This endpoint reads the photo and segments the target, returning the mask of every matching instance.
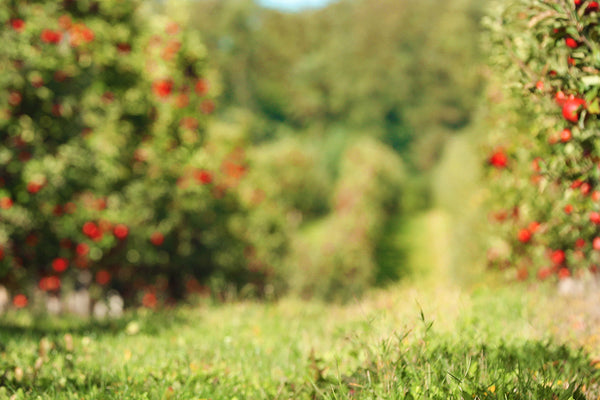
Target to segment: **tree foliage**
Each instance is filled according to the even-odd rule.
[[[471,0],[430,1],[341,1],[319,10],[288,14],[262,8],[250,0],[204,0],[192,2],[143,3],[135,0],[8,1],[0,5],[0,38],[7,44],[0,53],[0,283],[24,294],[43,292],[53,295],[85,287],[96,297],[115,289],[132,302],[152,306],[205,289],[205,284],[222,291],[229,288],[266,295],[290,289],[300,293],[344,300],[365,290],[378,274],[375,250],[387,220],[399,212],[407,176],[404,165],[425,169],[434,164],[446,137],[470,122],[479,85],[475,41],[462,39],[476,34],[481,5]],[[324,248],[304,241],[313,226],[332,234]],[[182,19],[175,23],[156,12],[164,6]],[[303,264],[304,252],[314,250],[314,258]],[[216,121],[207,117],[219,110]]]
[[[211,224],[211,216],[229,200],[221,200],[230,182],[228,170],[218,171],[218,160],[204,147],[205,115],[213,112],[214,104],[206,75],[205,49],[196,37],[187,35],[176,23],[143,13],[137,1],[67,1],[62,2],[46,1],[5,2],[0,9],[0,36],[7,45],[1,48],[0,107],[2,111],[0,122],[0,270],[2,282],[12,287],[27,287],[32,280],[40,290],[54,293],[65,287],[93,286],[118,289],[135,302],[137,294],[146,292],[155,296],[159,290],[180,297],[185,276],[205,276],[215,266],[207,261],[214,249],[207,250],[208,237],[229,235],[221,224]]]
[[[516,267],[518,279],[534,276],[543,279],[553,276],[563,278],[589,270],[595,272],[599,261],[600,189],[599,147],[598,95],[600,88],[598,77],[599,57],[598,3],[594,1],[566,1],[517,0],[499,4],[487,22],[494,42],[494,59],[510,89],[503,101],[503,111],[488,159],[491,188],[491,202],[495,207],[490,218],[498,223],[496,244],[489,254],[491,262],[502,267]]]
[[[370,128],[372,133],[404,154],[419,151],[412,161],[419,167],[430,167],[437,159],[437,155],[447,134],[468,124],[475,109],[476,95],[481,81],[478,70],[478,49],[476,40],[482,9],[481,3],[467,0],[411,2],[390,0],[373,1],[338,1],[322,9],[297,13],[284,13],[261,8],[250,0],[202,0],[189,5],[197,17],[190,21],[190,25],[201,32],[223,75],[225,103],[247,108],[273,121],[285,121],[297,127],[343,125],[356,129]]]

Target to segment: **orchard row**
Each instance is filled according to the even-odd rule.
[[[15,306],[24,306],[26,298],[40,291],[54,295],[86,287],[99,295],[116,289],[134,303],[155,304],[162,297],[183,296],[184,280],[206,279],[204,261],[213,248],[197,250],[201,236],[226,235],[227,231],[205,228],[228,188],[240,179],[241,161],[227,156],[235,149],[224,147],[211,151],[204,146],[206,116],[214,112],[217,93],[207,75],[204,45],[172,21],[140,11],[141,2],[135,0],[83,1],[15,1],[0,7],[0,39],[9,44],[0,49],[0,132],[0,283],[12,290]],[[84,278],[92,274],[93,282]]]
[[[532,0],[516,0],[505,6],[500,14],[504,20],[488,21],[495,46],[493,56],[495,61],[506,67],[504,79],[520,81],[519,88],[513,87],[506,105],[508,113],[499,118],[506,131],[494,133],[495,148],[488,158],[492,180],[491,204],[497,210],[490,214],[491,221],[501,223],[495,227],[495,244],[488,253],[490,263],[502,269],[515,270],[517,279],[524,280],[531,276],[544,280],[552,276],[562,278],[589,273],[597,273],[600,262],[600,145],[598,137],[600,107],[598,97],[600,87],[597,58],[600,33],[597,28],[600,5],[595,1],[569,1],[551,2]]]

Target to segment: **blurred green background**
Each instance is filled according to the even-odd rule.
[[[408,252],[410,239],[418,231],[427,231],[425,214],[436,214],[436,237],[430,237],[432,250],[440,252],[452,280],[469,284],[480,280],[482,247],[473,231],[482,222],[477,207],[481,199],[480,174],[485,155],[481,154],[485,133],[485,108],[482,103],[486,81],[480,22],[487,6],[481,2],[465,0],[411,2],[392,0],[339,1],[303,9],[293,2],[281,2],[271,9],[251,0],[205,0],[184,2],[166,2],[164,11],[200,34],[207,47],[212,67],[218,72],[223,87],[217,119],[239,125],[241,117],[247,130],[246,144],[261,161],[254,173],[267,171],[266,163],[279,163],[263,179],[274,180],[280,191],[275,197],[278,204],[288,204],[301,215],[301,222],[291,235],[292,249],[285,268],[293,268],[289,286],[303,294],[346,299],[373,284],[383,285],[423,269]],[[314,176],[314,181],[283,190],[283,168],[289,168],[289,177],[303,172],[292,172],[293,152],[309,157],[313,163],[300,168]],[[295,201],[286,198],[295,192],[301,196]],[[437,246],[439,239],[447,244]]]
[[[485,4],[471,0],[425,1],[376,0],[342,0],[303,8],[289,1],[283,8],[250,0],[180,0],[144,2],[140,12],[105,4],[68,2],[67,12],[98,29],[91,46],[98,58],[115,51],[107,45],[114,39],[121,56],[97,64],[100,71],[108,64],[118,74],[89,76],[77,88],[90,88],[90,98],[117,100],[132,84],[144,88],[143,79],[153,79],[152,89],[159,100],[144,97],[127,128],[120,127],[123,154],[116,156],[104,147],[112,139],[99,129],[82,140],[77,133],[63,138],[65,146],[84,149],[91,160],[104,150],[108,158],[96,162],[119,178],[103,177],[99,187],[86,178],[94,168],[88,164],[78,177],[80,189],[65,189],[57,178],[35,196],[25,193],[24,178],[33,176],[30,165],[13,164],[9,182],[3,193],[11,199],[19,190],[27,201],[8,210],[16,221],[28,208],[40,222],[0,227],[0,243],[12,257],[2,268],[4,285],[20,286],[24,275],[15,274],[25,261],[29,279],[47,279],[57,257],[92,270],[98,297],[116,288],[130,302],[142,302],[150,294],[165,302],[208,291],[222,298],[227,292],[269,298],[287,293],[346,302],[369,289],[423,273],[433,256],[444,269],[444,279],[470,284],[480,279],[482,247],[474,233],[485,220],[477,211],[481,200],[480,173],[486,156],[481,154],[486,132],[486,69],[480,41]],[[125,47],[122,40],[139,36],[153,45],[167,43],[162,65],[147,78],[141,70],[119,82],[120,68],[139,69],[143,62],[127,64],[130,53],[142,61],[152,54]],[[50,195],[45,202],[70,201],[82,206],[101,200],[105,208],[77,213],[61,232],[55,229],[50,206],[41,207],[37,199]],[[70,259],[72,250],[55,250],[66,234],[73,241],[91,245],[92,260]],[[195,89],[202,102],[195,115],[188,104],[188,86],[179,86],[179,79],[201,79]],[[159,25],[142,24],[140,16],[153,21],[162,15],[176,22],[181,31],[167,27],[167,33],[152,35]],[[181,56],[174,59],[180,67],[195,57],[194,69],[159,77],[183,44]],[[108,10],[118,29],[102,31],[99,14]],[[40,175],[62,152],[50,153],[39,163]],[[21,139],[18,123],[5,139],[3,147]],[[84,222],[99,225],[97,236],[79,228]],[[44,237],[40,250],[31,248],[31,235]],[[46,9],[51,26],[62,5]],[[110,239],[102,235],[120,223],[121,232]],[[110,108],[116,122],[128,106]],[[70,288],[91,285],[75,275]],[[429,245],[414,254],[414,237]],[[59,51],[52,54],[57,65],[68,64]],[[6,19],[20,6],[7,4]],[[201,184],[199,189],[187,188],[194,178]],[[24,38],[8,28],[7,38]],[[171,90],[183,91],[170,103]],[[141,140],[136,131],[153,132]],[[77,172],[76,160],[64,162]],[[32,40],[40,35],[28,25]],[[45,65],[40,74],[53,72]],[[101,92],[114,85],[116,92]],[[179,139],[168,139],[176,131]]]
[[[541,179],[539,160],[530,160],[532,132],[560,117],[552,99],[567,78],[576,84],[579,71],[568,69],[562,31],[531,23],[563,24],[568,18],[539,6],[560,8],[559,3],[533,0],[0,0],[0,215],[0,398],[266,399],[483,398],[599,399],[600,347],[597,280],[549,279],[544,285],[514,260],[535,248],[542,262],[565,266],[564,246],[577,232],[563,214],[549,244],[542,236],[548,224],[520,205],[529,202],[552,213],[555,201],[530,182]],[[548,71],[551,81],[521,82],[519,60],[531,61],[546,73],[546,58],[553,53],[564,70]],[[596,37],[600,6],[588,0],[577,7]],[[564,12],[572,16],[577,4],[563,0]],[[541,134],[537,139],[553,157],[555,151]],[[590,260],[581,252],[579,267]],[[596,236],[597,222],[587,232]]]

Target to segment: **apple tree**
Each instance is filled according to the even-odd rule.
[[[196,36],[189,35],[175,23],[146,12],[138,0],[69,0],[59,1],[23,0],[2,2],[0,6],[0,92],[0,283],[25,296],[35,290],[53,293],[88,285],[101,292],[112,287],[133,301],[153,305],[163,297],[182,297],[186,289],[198,288],[197,281],[219,269],[213,258],[216,248],[229,234],[224,218],[238,207],[235,196],[228,191],[244,173],[244,157],[230,149],[218,152],[204,146],[207,115],[215,110],[213,82],[207,74],[205,49]]]
[[[493,209],[490,214],[494,233],[488,257],[490,262],[523,280],[529,277],[541,279],[560,278],[597,271],[600,255],[600,113],[599,95],[600,87],[600,52],[599,3],[595,1],[571,0],[510,0],[495,3],[487,19],[494,71],[504,85],[493,85],[488,97],[496,103],[496,111],[490,115],[494,130],[487,158],[490,185],[489,198]]]

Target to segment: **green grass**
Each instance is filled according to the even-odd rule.
[[[272,303],[245,301],[221,304],[199,299],[198,304],[153,313],[143,310],[131,312],[121,319],[102,322],[71,318],[51,319],[13,311],[0,317],[0,399],[405,399],[598,399],[600,371],[585,352],[572,341],[560,342],[560,337],[549,334],[564,324],[564,332],[570,327],[552,313],[558,300],[552,291],[528,290],[524,287],[486,288],[466,292],[449,282],[446,262],[447,243],[443,239],[446,222],[444,215],[435,212],[418,216],[403,234],[413,239],[407,260],[412,270],[428,268],[429,274],[414,275],[413,280],[372,291],[364,298],[345,305],[334,305],[288,298]]]
[[[407,399],[411,398],[570,399],[599,398],[596,383],[599,373],[582,350],[559,344],[532,328],[530,322],[529,295],[517,296],[518,289],[480,292],[468,295],[442,287],[419,289],[398,286],[394,291],[377,292],[360,302],[344,306],[334,306],[288,299],[271,305],[252,302],[185,307],[157,313],[137,312],[119,320],[102,323],[68,319],[34,319],[25,313],[12,313],[4,317],[0,331],[1,351],[0,398],[29,399],[125,399]]]

